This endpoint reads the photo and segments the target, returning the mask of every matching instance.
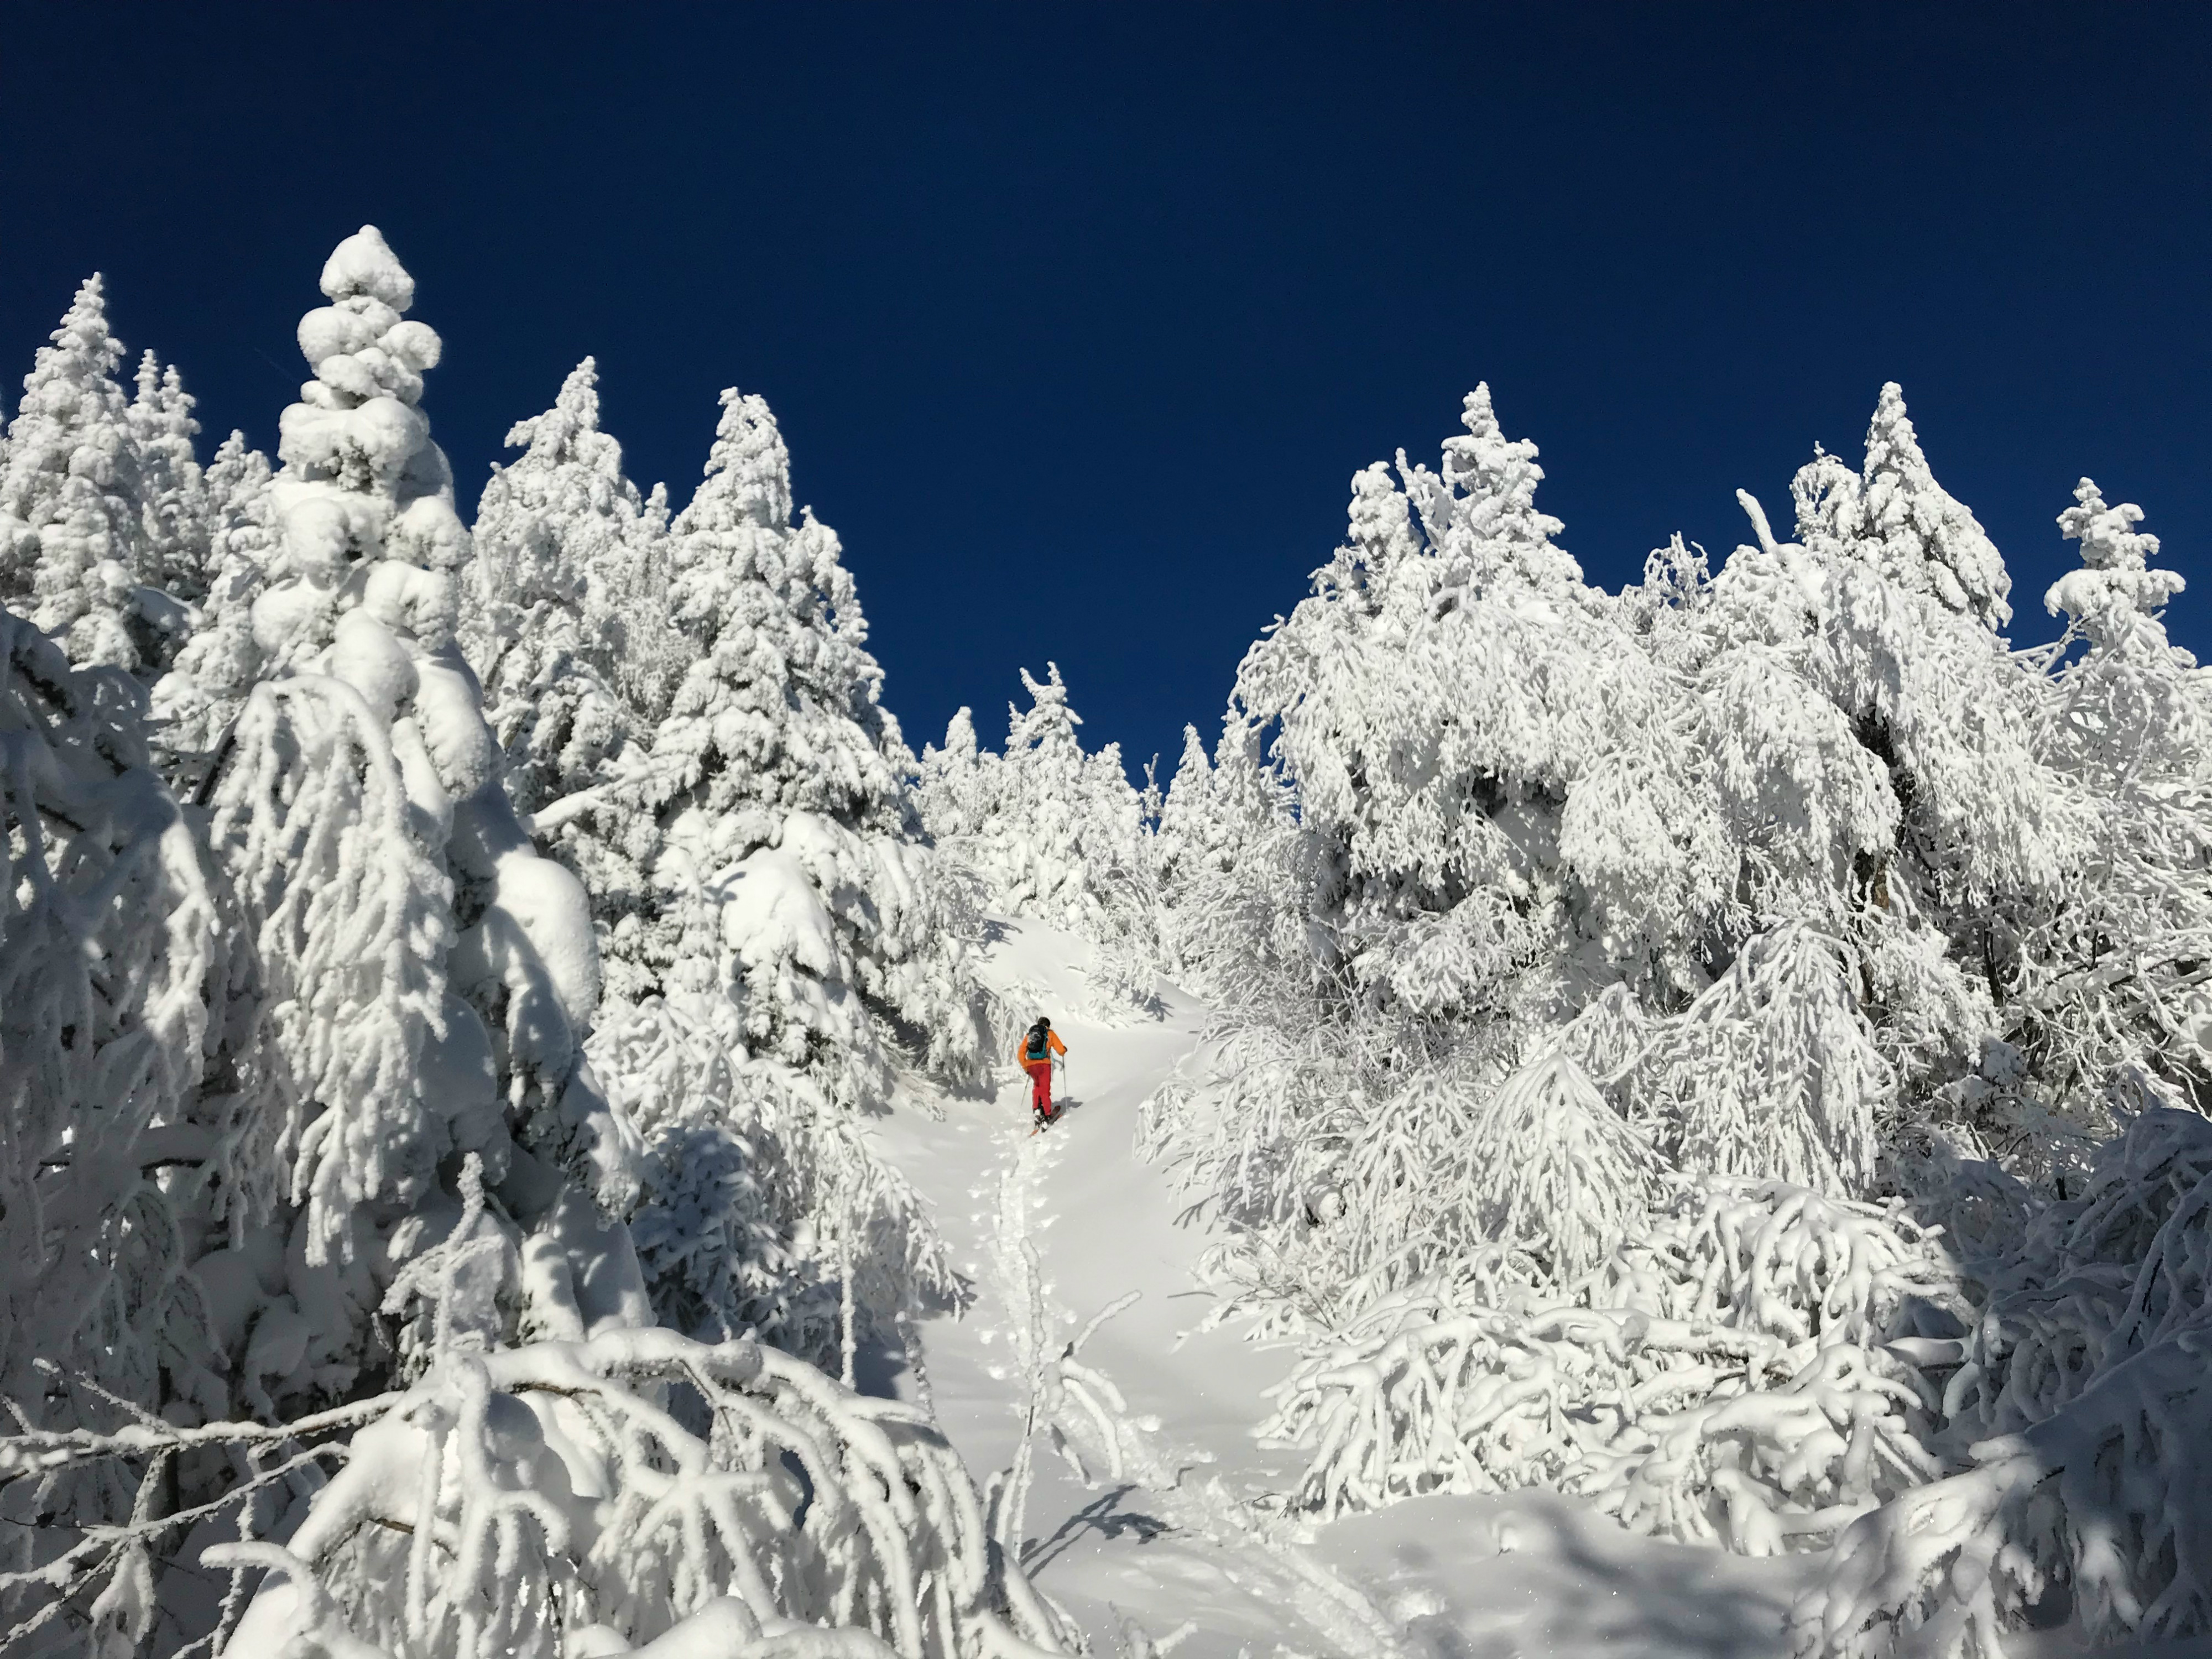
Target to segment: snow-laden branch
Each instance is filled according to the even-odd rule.
[[[483,1659],[494,1653],[561,1655],[563,1632],[605,1626],[609,1653],[661,1640],[728,1596],[743,1610],[708,1615],[773,1654],[896,1653],[903,1659],[964,1659],[1058,1650],[1058,1637],[1012,1563],[994,1547],[973,1484],[934,1426],[910,1407],[856,1395],[805,1363],[746,1340],[708,1346],[664,1331],[629,1330],[578,1343],[446,1352],[414,1387],[280,1429],[234,1423],[176,1431],[152,1419],[112,1436],[0,1437],[0,1474],[30,1473],[64,1460],[145,1463],[141,1491],[159,1490],[159,1468],[191,1446],[296,1444],[306,1436],[350,1431],[337,1471],[277,1553],[253,1543],[209,1553],[209,1563],[240,1572],[278,1566],[289,1577],[256,1595],[225,1650],[235,1659],[275,1659],[299,1638],[325,1651]],[[48,1610],[99,1585],[118,1630],[143,1632],[140,1591],[150,1542],[194,1517],[135,1512],[127,1524],[103,1529],[34,1575]],[[851,1627],[881,1644],[806,1644],[794,1626]],[[31,1579],[0,1579],[0,1594],[21,1596]]]
[[[1499,1492],[1540,1483],[1583,1495],[1636,1529],[1763,1554],[1817,1547],[1869,1506],[1936,1474],[1942,1466],[1929,1443],[1942,1391],[1922,1367],[1957,1364],[1960,1344],[1908,1342],[1915,1306],[1950,1293],[1948,1265],[1933,1243],[1899,1214],[1777,1183],[1734,1180],[1680,1188],[1670,1210],[1556,1300],[1526,1288],[1509,1304],[1486,1306],[1446,1287],[1401,1292],[1367,1310],[1336,1336],[1316,1342],[1278,1393],[1279,1408],[1263,1432],[1311,1450],[1297,1501],[1327,1516],[1433,1492]]]

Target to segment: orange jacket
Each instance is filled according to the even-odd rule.
[[[1056,1031],[1047,1030],[1047,1055],[1043,1060],[1030,1060],[1024,1056],[1028,1043],[1028,1034],[1026,1030],[1017,1042],[1016,1056],[1018,1063],[1025,1068],[1030,1065],[1048,1063],[1052,1054],[1066,1054],[1066,1047]]]

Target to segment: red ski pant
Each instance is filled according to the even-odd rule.
[[[1048,1116],[1052,1111],[1051,1086],[1052,1066],[1048,1060],[1022,1062],[1024,1070],[1029,1073],[1032,1085],[1032,1107],[1034,1111]]]

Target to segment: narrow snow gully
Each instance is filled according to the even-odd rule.
[[[1008,1080],[989,1097],[943,1098],[944,1121],[902,1112],[878,1131],[883,1149],[935,1205],[941,1230],[977,1295],[963,1316],[924,1319],[916,1328],[921,1370],[896,1382],[902,1391],[927,1390],[945,1431],[981,1480],[992,1470],[994,1515],[1042,1591],[1079,1621],[1100,1656],[1130,1650],[1127,1620],[1179,1659],[1292,1653],[1382,1658],[1403,1651],[1381,1611],[1313,1556],[1293,1524],[1253,1510],[1247,1499],[1285,1485],[1296,1469],[1250,1438],[1261,1392],[1285,1370],[1287,1352],[1257,1349],[1224,1330],[1185,1337],[1214,1304],[1193,1272],[1207,1236],[1182,1224],[1165,1174],[1135,1158],[1137,1111],[1194,1046],[1205,1010],[1171,992],[1162,1016],[1109,1025],[1088,1016],[1087,945],[1046,929],[1009,924],[993,949],[988,972],[997,985],[1048,1012],[1069,1047],[1064,1112],[1049,1130],[1031,1134],[1024,1080]]]

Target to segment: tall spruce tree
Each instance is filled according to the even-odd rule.
[[[658,866],[664,897],[663,925],[646,936],[644,965],[665,987],[726,997],[749,1048],[810,1074],[841,1103],[880,1097],[890,1074],[885,1015],[905,1024],[930,1064],[958,1067],[974,1063],[980,1042],[957,930],[945,924],[946,893],[907,792],[915,762],[880,696],[882,671],[866,648],[866,623],[836,534],[805,509],[794,520],[787,452],[765,401],[726,391],[703,483],[671,528],[675,619],[696,651],[651,744],[652,794],[664,842]]]
[[[196,623],[170,670],[154,687],[152,706],[160,744],[180,777],[197,777],[235,720],[247,695],[264,672],[267,655],[252,630],[252,608],[268,574],[276,543],[270,494],[272,471],[266,455],[246,446],[243,434],[234,430],[217,450],[204,473],[208,539],[204,589],[196,599]]]
[[[661,841],[648,794],[650,732],[665,705],[656,698],[684,648],[670,621],[662,538],[665,526],[623,472],[619,443],[600,429],[596,364],[588,357],[568,376],[551,410],[514,425],[506,441],[526,453],[492,472],[474,528],[477,562],[463,589],[461,640],[483,684],[490,720],[502,743],[509,793],[544,846],[577,873],[591,894],[611,994],[629,1000],[651,993],[655,981],[639,971],[635,940],[650,926],[650,875]]]
[[[607,1103],[580,1051],[599,1002],[599,973],[585,895],[571,875],[533,853],[505,796],[499,749],[483,717],[477,685],[454,644],[453,574],[469,554],[445,461],[418,404],[441,343],[427,325],[404,318],[415,286],[376,228],[366,227],[338,245],[321,273],[328,304],[303,318],[298,335],[314,375],[282,418],[281,469],[268,489],[274,547],[252,612],[255,641],[274,670],[252,690],[210,792],[215,844],[235,881],[273,988],[278,1042],[297,1094],[283,1144],[291,1162],[288,1292],[299,1331],[256,1383],[272,1401],[343,1393],[363,1374],[424,1363],[428,1333],[374,1318],[389,1275],[436,1240],[465,1196],[455,1185],[465,1155],[475,1154],[502,1217],[491,1251],[447,1314],[490,1342],[537,1333],[581,1336],[598,1322],[645,1322],[644,1286],[619,1217],[635,1198],[635,1137]],[[203,1270],[217,1279],[258,1270],[228,1256]]]
[[[505,441],[526,452],[507,466],[494,465],[474,526],[475,580],[463,583],[461,641],[484,686],[489,713],[507,759],[508,787],[520,810],[529,813],[564,794],[602,781],[607,760],[630,738],[631,713],[620,706],[611,678],[618,648],[602,627],[606,585],[636,536],[643,502],[622,470],[620,446],[599,429],[595,365],[588,358],[567,378],[551,410],[514,426]]]
[[[0,476],[0,602],[27,606],[38,627],[61,638],[73,663],[138,671],[146,665],[139,644],[146,629],[137,599],[150,562],[139,445],[132,429],[129,401],[114,376],[125,350],[109,330],[103,282],[97,272],[84,283],[24,382],[24,395],[9,430],[5,476]]]
[[[1925,458],[1899,385],[1884,384],[1867,435],[1863,464],[1857,473],[1824,454],[1800,473],[1794,485],[1800,539],[1810,550],[1858,558],[1906,592],[1931,594],[1951,610],[1973,616],[1995,630],[2011,618],[2010,581],[2001,556],[1972,513],[1942,488]]]
[[[205,595],[210,576],[211,505],[193,441],[202,428],[193,412],[196,401],[186,391],[175,365],[162,366],[151,350],[143,353],[137,369],[136,392],[127,411],[128,426],[138,454],[147,550],[143,574],[146,581],[188,605],[197,605]]]

